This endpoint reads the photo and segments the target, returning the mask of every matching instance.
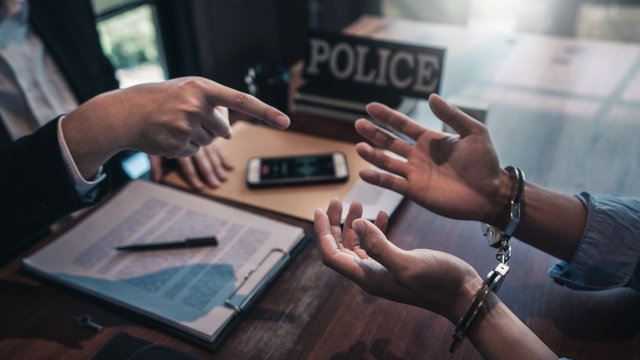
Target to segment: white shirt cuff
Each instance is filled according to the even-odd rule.
[[[57,133],[61,151],[68,173],[73,182],[76,192],[81,200],[86,203],[92,202],[95,198],[97,194],[97,185],[105,179],[107,175],[103,172],[103,168],[101,165],[93,179],[85,179],[79,171],[66,143],[62,129],[62,122],[65,118],[65,116],[61,116],[58,122]]]

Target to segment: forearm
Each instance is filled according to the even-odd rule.
[[[484,304],[469,331],[468,337],[484,359],[552,359],[557,360],[558,358],[527,326],[518,319],[498,297],[495,293],[490,293],[487,297]]]
[[[582,237],[587,219],[587,211],[581,201],[575,197],[550,190],[527,182],[524,188],[524,195],[522,201],[520,222],[514,234],[516,238],[560,259],[570,261]]]
[[[79,171],[84,178],[90,178],[94,176],[100,167],[119,151],[126,149],[126,130],[118,126],[117,111],[111,110],[119,105],[108,102],[109,97],[101,95],[82,105],[65,117],[62,123],[62,132],[69,151]]]
[[[547,189],[526,181],[520,203],[520,219],[513,236],[545,252],[565,261],[569,262],[582,238],[587,219],[587,210],[581,201],[574,196],[568,195]],[[490,201],[490,211],[479,219],[502,229],[506,228],[510,214],[510,202],[514,197],[516,186],[515,176],[510,176],[503,170],[500,181],[499,190]]]

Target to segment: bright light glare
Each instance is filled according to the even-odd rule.
[[[478,29],[502,32],[509,32],[520,31],[531,26],[539,26],[539,24],[526,24],[534,19],[540,19],[538,16],[543,14],[545,7],[544,2],[539,2],[508,0],[471,0],[469,12],[468,26],[472,29]]]

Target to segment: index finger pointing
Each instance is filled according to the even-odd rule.
[[[253,117],[261,119],[270,124],[278,128],[286,128],[290,125],[290,121],[289,117],[277,109],[271,106],[266,104],[253,96],[227,87],[216,83],[212,81],[212,85],[206,88],[206,93],[208,101],[214,106],[221,105],[234,110],[242,112]]]

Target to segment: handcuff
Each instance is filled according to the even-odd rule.
[[[487,237],[490,246],[499,249],[495,257],[499,262],[495,269],[488,273],[481,287],[474,296],[470,304],[459,320],[454,332],[452,336],[453,340],[449,350],[451,354],[456,350],[466,335],[473,321],[478,314],[490,292],[496,293],[500,287],[510,269],[507,263],[511,256],[511,248],[509,241],[518,225],[520,220],[521,206],[520,204],[524,190],[525,175],[522,170],[508,165],[505,169],[510,175],[515,175],[516,179],[516,187],[514,196],[510,203],[510,208],[509,219],[506,227],[503,231],[498,227],[483,223],[481,224],[483,235]]]
[[[502,230],[495,226],[484,223],[481,224],[483,231],[483,235],[487,237],[490,246],[497,248],[499,248],[502,243],[506,242],[510,239],[519,223],[520,217],[520,204],[524,187],[525,178],[524,173],[521,169],[515,168],[512,166],[508,166],[504,169],[511,175],[515,175],[516,179],[516,190],[513,198],[510,203],[509,219],[505,230]]]

